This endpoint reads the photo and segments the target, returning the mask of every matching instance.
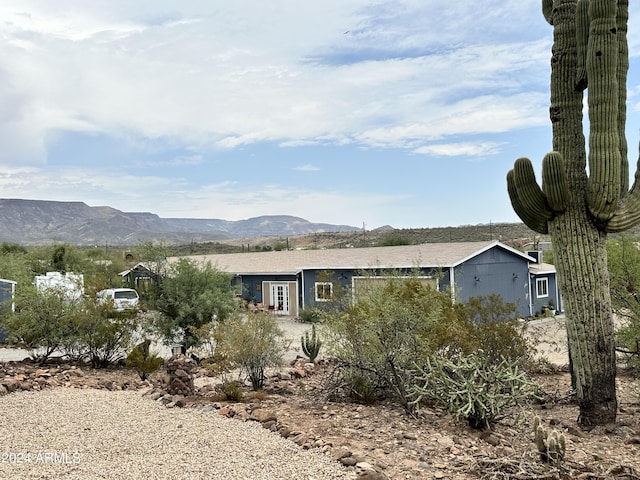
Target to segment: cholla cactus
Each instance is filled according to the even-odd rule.
[[[305,332],[304,336],[301,339],[301,346],[304,353],[309,359],[312,362],[314,362],[318,355],[323,342],[321,341],[319,337],[316,333],[315,325],[313,325],[311,331],[311,335],[309,335],[309,331]]]
[[[549,432],[542,424],[540,418],[536,416],[534,421],[535,443],[540,456],[543,461],[553,463],[559,463],[564,458],[566,451],[566,438],[563,434],[554,429]]]

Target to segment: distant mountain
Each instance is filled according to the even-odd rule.
[[[213,241],[222,241],[226,239],[263,236],[290,236],[314,233],[359,231],[358,227],[310,222],[302,218],[291,216],[263,216],[237,221],[214,219],[203,219],[161,218],[156,214],[144,212],[124,212],[107,206],[91,207],[82,202],[65,202],[13,199],[0,199],[0,242],[17,243],[28,245],[47,244],[55,241],[77,245],[132,245],[145,241],[160,241],[171,244]]]

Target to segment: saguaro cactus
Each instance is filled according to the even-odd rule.
[[[640,222],[640,172],[636,172],[634,185],[629,192],[627,149],[625,134],[626,112],[626,79],[629,66],[627,40],[628,0],[542,0],[543,15],[554,28],[552,59],[550,117],[553,129],[553,151],[546,155],[542,163],[542,187],[537,185],[530,159],[519,158],[507,176],[508,191],[514,210],[529,227],[538,232],[550,234],[566,313],[569,350],[580,408],[579,422],[586,427],[615,421],[617,406],[615,387],[616,364],[613,337],[613,325],[606,254],[607,233],[623,231]],[[589,116],[589,144],[588,167],[583,123],[583,95],[586,88]]]

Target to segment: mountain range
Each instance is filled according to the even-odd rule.
[[[150,212],[125,212],[106,206],[91,207],[82,202],[65,202],[17,199],[0,199],[0,242],[34,245],[58,242],[80,245],[134,245],[144,241],[163,242],[170,244],[179,244],[195,242],[222,241],[229,239],[269,236],[291,236],[327,232],[346,232],[359,231],[359,227],[310,222],[300,217],[283,215],[263,216],[236,221],[212,219],[162,218]]]

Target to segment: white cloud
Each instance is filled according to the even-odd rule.
[[[439,144],[425,145],[414,150],[414,153],[427,155],[440,156],[480,156],[493,155],[500,152],[500,144],[493,142],[479,142],[477,143],[465,142],[459,143]]]
[[[194,155],[190,156],[181,156],[173,158],[168,160],[160,161],[147,161],[141,162],[140,166],[147,167],[179,167],[199,165],[203,163],[203,159],[201,155]]]
[[[13,125],[27,159],[44,158],[48,133],[58,131],[91,131],[153,139],[165,138],[184,146],[231,148],[262,141],[274,141],[286,145],[316,142],[342,144],[355,141],[374,146],[389,143],[398,147],[412,147],[406,138],[414,130],[431,130],[435,121],[439,126],[429,139],[466,130],[478,131],[476,125],[466,125],[462,118],[474,114],[473,96],[489,90],[506,111],[523,110],[512,75],[548,63],[546,40],[515,44],[453,45],[432,52],[427,45],[435,38],[413,20],[407,26],[414,34],[408,45],[389,20],[399,11],[403,19],[430,17],[435,4],[425,5],[411,1],[389,3],[361,1],[344,2],[336,0],[314,4],[290,2],[275,5],[247,0],[211,7],[209,2],[192,2],[186,7],[173,2],[160,2],[150,11],[148,1],[132,7],[129,1],[96,7],[79,1],[69,3],[67,9],[51,8],[47,3],[19,1],[6,3],[0,10],[10,21],[0,27],[0,62],[13,93],[0,93],[1,97],[20,98],[21,109],[28,113],[28,125]],[[395,54],[389,57],[344,64],[307,61],[314,56],[347,53],[352,49],[377,49],[379,36],[390,37],[384,47]],[[441,25],[450,36],[459,22],[471,23],[453,14],[460,6],[451,6],[449,17],[458,23]],[[361,29],[356,45],[343,32]],[[503,120],[498,130],[510,128],[508,115],[496,112]],[[529,86],[545,88],[537,77],[530,77]],[[458,119],[435,120],[450,110]],[[508,10],[528,9],[509,2]],[[403,58],[405,48],[414,50],[410,56]]]
[[[318,167],[314,165],[308,164],[304,165],[303,165],[295,167],[294,170],[306,172],[314,172],[322,170]]]

